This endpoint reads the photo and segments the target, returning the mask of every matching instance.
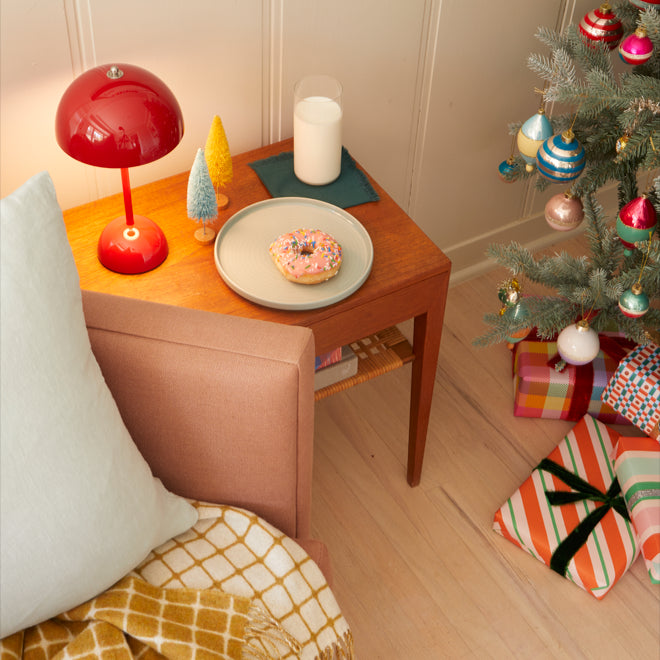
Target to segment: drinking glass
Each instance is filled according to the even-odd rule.
[[[342,86],[335,78],[325,75],[306,76],[294,85],[294,172],[297,178],[310,185],[324,185],[332,182],[339,176],[341,169],[342,131]]]

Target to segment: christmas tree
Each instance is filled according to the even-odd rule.
[[[654,239],[655,218],[660,211],[660,61],[660,13],[655,3],[632,0],[611,5],[605,3],[562,32],[542,27],[535,36],[550,49],[552,55],[532,54],[527,64],[543,81],[540,111],[527,122],[511,123],[508,132],[517,139],[519,151],[499,166],[500,177],[508,181],[534,177],[537,190],[546,191],[555,183],[564,183],[561,192],[548,200],[545,219],[556,228],[567,218],[576,227],[584,216],[590,254],[576,257],[564,252],[538,258],[518,243],[490,246],[487,255],[511,271],[511,278],[500,285],[501,312],[486,315],[484,320],[491,328],[474,343],[482,346],[505,340],[514,342],[525,336],[531,327],[536,327],[540,338],[549,339],[579,319],[586,319],[593,331],[617,330],[639,343],[647,343],[660,327],[660,241]],[[595,195],[603,186],[617,184],[619,208],[616,218],[607,218]],[[554,290],[554,295],[524,296],[525,279]],[[616,74],[613,60],[619,57],[627,63],[627,70]],[[542,124],[547,134],[527,135],[525,129],[538,129]],[[556,111],[546,118],[545,111],[549,105]]]
[[[205,157],[204,150],[199,148],[189,175],[187,191],[187,214],[191,218],[202,222],[202,227],[195,232],[195,238],[202,243],[209,243],[215,238],[215,230],[206,227],[206,222],[217,218],[218,210],[215,191],[211,179]]]
[[[220,192],[220,188],[225,186],[230,183],[233,177],[233,167],[227,139],[220,117],[215,114],[207,138],[204,151],[209,172],[216,194],[218,201],[218,206],[223,209],[227,207],[229,203],[228,197]]]

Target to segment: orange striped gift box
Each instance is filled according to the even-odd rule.
[[[617,444],[614,463],[615,469],[633,525],[641,546],[641,552],[647,566],[651,581],[656,584],[660,583],[660,444],[654,439],[647,437],[621,437]]]
[[[638,545],[610,458],[620,434],[587,414],[582,418],[549,456],[541,462],[531,475],[495,514],[494,530],[600,600],[626,572],[638,554]]]

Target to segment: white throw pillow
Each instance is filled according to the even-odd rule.
[[[1,321],[0,481],[1,497],[0,536],[0,638],[82,603],[113,584],[140,563],[152,548],[189,528],[196,522],[197,512],[185,500],[168,492],[152,473],[130,437],[91,350],[84,320],[78,276],[52,181],[43,171],[1,202],[1,284],[0,299]]]

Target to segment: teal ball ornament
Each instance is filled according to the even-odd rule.
[[[516,326],[523,325],[506,336],[507,346],[512,349],[513,345],[525,339],[530,334],[531,330],[530,314],[524,301],[521,299],[512,307],[507,308],[505,311],[506,316],[513,322],[515,322]]]
[[[560,134],[554,135],[546,140],[539,149],[537,155],[537,167],[540,174],[551,181],[556,182],[565,182],[575,180],[582,172],[586,163],[585,150],[576,139],[573,130],[569,129]]]
[[[520,153],[526,164],[526,169],[531,172],[534,168],[536,161],[536,156],[539,148],[547,138],[551,136],[553,129],[542,107],[537,113],[524,122],[517,134],[517,146]]]
[[[638,281],[629,289],[623,293],[619,299],[618,304],[620,310],[626,317],[633,318],[640,318],[648,312],[650,305],[649,297],[643,291],[641,286]]]
[[[501,162],[498,168],[498,175],[500,179],[507,183],[511,183],[517,180],[521,174],[512,156],[508,159]]]
[[[634,199],[622,207],[617,217],[616,226],[617,235],[624,246],[624,252],[625,256],[631,256],[635,248],[635,243],[650,239],[657,225],[657,215],[655,209],[645,193],[642,196]]]

